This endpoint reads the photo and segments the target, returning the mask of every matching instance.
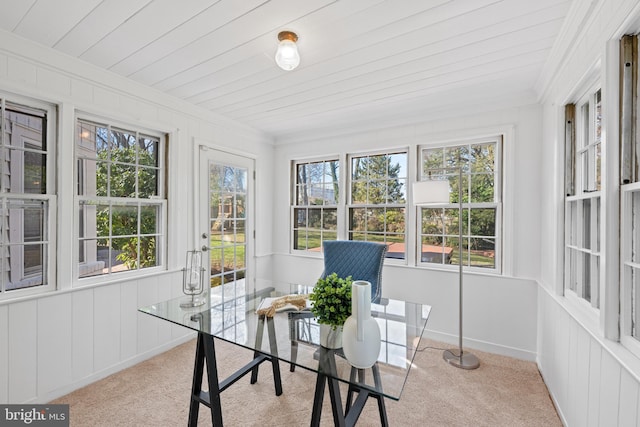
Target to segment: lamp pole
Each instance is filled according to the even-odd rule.
[[[463,242],[463,206],[462,165],[460,161],[458,163],[458,199],[459,227],[459,344],[458,349],[445,350],[443,354],[444,360],[450,364],[456,367],[469,370],[478,368],[480,363],[478,358],[470,352],[463,352]]]

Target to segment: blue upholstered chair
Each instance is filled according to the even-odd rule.
[[[321,277],[323,278],[334,273],[343,278],[351,276],[353,280],[364,280],[371,283],[372,303],[379,303],[381,296],[381,291],[382,269],[387,249],[387,245],[378,243],[359,241],[343,240],[345,241],[323,241],[324,263],[324,270]]]
[[[387,245],[379,243],[360,241],[342,240],[344,241],[323,241],[324,269],[321,279],[335,272],[339,277],[344,278],[351,276],[353,280],[364,280],[371,283],[371,301],[376,304],[380,303],[382,287],[382,270],[387,249]],[[308,324],[311,316],[309,312],[293,312],[289,314],[291,345],[291,358],[294,363],[297,356],[298,337],[302,328],[308,329]],[[291,363],[290,368],[291,373],[295,370],[295,365]]]

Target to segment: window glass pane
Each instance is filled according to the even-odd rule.
[[[112,219],[111,217],[112,222],[111,227],[113,236],[132,235],[137,234],[138,228],[138,206],[122,205],[114,205],[111,211]]]
[[[590,126],[589,103],[584,103],[581,108],[582,128],[582,136],[579,140],[579,147],[585,147],[589,144]]]
[[[577,207],[578,203],[577,201],[569,202],[569,211],[568,215],[570,219],[569,230],[569,244],[574,246],[578,244],[577,234],[577,219],[578,211]]]
[[[236,168],[236,183],[235,192],[237,193],[246,194],[247,192],[247,171],[246,169]]]
[[[308,227],[314,229],[320,229],[322,225],[322,213],[321,209],[309,209],[308,214],[309,215],[308,220]]]
[[[307,230],[304,229],[300,230],[294,230],[293,248],[297,250],[305,250],[307,249],[306,240],[306,231]]]
[[[323,209],[323,230],[337,230],[337,209]]]
[[[136,197],[136,167],[134,166],[122,164],[112,164],[111,167],[109,184],[111,197]]]
[[[591,256],[587,253],[582,253],[581,261],[582,273],[582,279],[581,283],[582,287],[582,291],[581,296],[585,299],[590,302],[591,300]]]
[[[5,133],[5,139],[4,143],[14,148],[24,148],[29,145],[35,149],[43,151],[47,149],[44,136],[45,128],[45,120],[42,112],[35,111],[31,114],[28,109],[24,109],[19,106],[7,103],[5,111],[4,129]]]
[[[329,183],[323,185],[323,205],[337,205],[337,197],[336,193],[337,191],[337,187],[336,183]]]
[[[452,209],[448,208],[444,210],[444,219],[443,217],[445,228],[445,233],[449,235],[459,235],[459,223],[458,221],[459,213],[457,208]]]
[[[577,251],[571,249],[567,249],[568,266],[569,266],[567,278],[568,282],[568,288],[576,293],[577,287],[577,279],[576,275],[577,267]]]
[[[139,139],[139,150],[138,154],[139,158],[138,162],[140,165],[151,166],[155,167],[158,166],[158,153],[159,139],[154,137],[147,136],[141,135]]]
[[[307,209],[303,209],[298,208],[294,209],[294,227],[299,228],[303,228],[307,226]]]
[[[368,195],[367,184],[366,182],[353,182],[351,189],[351,200],[352,204],[366,204]]]
[[[590,249],[591,247],[591,199],[586,199],[582,201],[582,226],[581,246],[586,249]]]
[[[136,164],[136,143],[137,139],[135,133],[130,131],[117,129],[113,128],[110,135],[111,149],[111,160],[114,161],[126,162],[132,164]]]
[[[137,172],[139,191],[138,198],[150,198],[159,194],[158,189],[158,176],[159,170],[154,168],[139,167]]]
[[[429,177],[433,172],[431,171],[444,167],[444,148],[437,148],[435,149],[422,149],[422,155],[423,175]]]
[[[138,255],[138,238],[111,238],[111,272],[116,273],[130,270],[135,268],[139,260]]]
[[[422,262],[440,264],[449,264],[451,256],[451,249],[444,246],[442,237],[436,236],[423,236],[422,241],[420,258]]]
[[[327,164],[327,168],[326,172],[329,176],[326,178],[326,182],[329,182],[331,185],[331,194],[327,194],[326,197],[327,201],[330,200],[333,202],[330,204],[337,204],[339,201],[339,177],[340,179],[339,162],[337,161],[328,161]]]
[[[5,290],[14,290],[43,285],[47,282],[46,275],[46,260],[48,245],[46,241],[45,218],[47,214],[48,202],[37,200],[20,200],[12,199],[3,201],[7,208],[2,210],[3,221],[2,226],[4,243],[0,246],[3,256],[3,281],[5,285]]]
[[[406,197],[406,179],[396,179],[389,179],[386,186],[387,190],[387,203],[404,204],[406,200],[405,195]]]
[[[469,251],[470,255],[471,266],[486,268],[495,268],[495,239],[481,238],[471,238],[470,241],[471,246]]]
[[[444,226],[443,209],[439,208],[421,208],[422,216],[422,233],[426,235],[433,235],[444,236]]]
[[[38,194],[47,194],[46,181],[47,155],[46,132],[46,114],[42,111],[7,103],[4,113],[3,125],[2,129],[4,134],[3,142],[8,147],[2,149],[2,190],[13,193]]]
[[[158,237],[154,236],[142,236],[140,239],[140,268],[148,268],[160,265],[158,257],[158,248],[157,241]],[[122,257],[125,261],[130,260],[132,261],[130,268],[135,268],[136,266],[134,259],[135,254],[132,251],[126,254],[129,258]]]
[[[367,226],[367,208],[354,208],[350,210],[350,230],[357,231],[365,231]]]
[[[496,209],[492,208],[475,208],[470,210],[471,218],[470,224],[471,230],[471,235],[479,237],[492,237],[496,235]],[[493,245],[495,246],[495,241],[493,241]]]
[[[26,151],[18,155],[23,157],[22,162],[24,169],[24,193],[37,194],[46,194],[46,156],[47,155],[33,152]]]
[[[634,263],[640,264],[640,191],[634,191],[631,195],[631,257],[630,261]]]
[[[366,216],[366,230],[369,232],[378,232],[383,233],[385,230],[385,208],[367,209]]]
[[[493,175],[483,174],[475,174],[471,176],[471,202],[473,203],[494,202],[495,195],[494,194],[494,179]]]
[[[246,242],[246,221],[239,219],[235,221],[234,235],[230,236],[232,243],[237,244]]]

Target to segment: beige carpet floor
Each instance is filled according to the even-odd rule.
[[[467,371],[450,366],[442,360],[442,351],[427,348],[417,354],[400,401],[385,400],[390,426],[562,426],[535,363],[474,351],[481,361],[481,365],[477,370]],[[187,420],[195,346],[194,340],[51,402],[70,404],[70,426],[80,427],[117,426],[186,426]],[[250,386],[249,377],[245,377],[222,393],[223,417],[226,426],[309,426],[315,382],[313,373],[300,369],[291,374],[286,365],[281,364],[284,394],[275,397],[270,366],[261,367],[258,383]],[[248,362],[253,355],[247,350],[216,340],[219,370],[222,378]],[[357,426],[379,426],[380,422],[375,399],[369,399]],[[322,413],[322,425],[333,425],[332,417],[327,394]],[[201,405],[199,426],[210,426],[212,422],[207,408]],[[442,346],[424,339],[421,345]],[[347,390],[342,390],[343,400]]]

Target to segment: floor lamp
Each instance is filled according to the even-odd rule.
[[[463,243],[463,227],[462,216],[463,212],[462,193],[462,168],[458,168],[458,203],[459,225],[459,239],[458,243],[459,247],[459,342],[458,349],[445,350],[443,354],[443,359],[450,364],[456,367],[469,370],[478,368],[480,363],[478,358],[471,353],[463,351]],[[413,188],[413,201],[416,206],[431,206],[450,203],[449,190],[449,180],[428,180],[414,183]]]

